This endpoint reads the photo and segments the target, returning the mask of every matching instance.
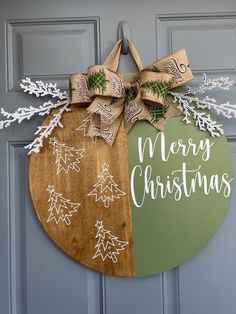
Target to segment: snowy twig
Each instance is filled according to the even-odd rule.
[[[194,104],[197,109],[207,109],[215,111],[216,114],[221,115],[227,118],[236,118],[236,104],[231,104],[228,100],[226,103],[218,104],[215,98],[206,95],[204,98],[200,98],[198,94],[205,94],[206,91],[210,91],[214,89],[229,90],[232,86],[236,85],[236,80],[232,80],[227,77],[221,77],[212,79],[208,79],[204,73],[202,84],[196,88],[186,87],[184,92],[178,92],[178,97],[186,101],[190,104]],[[174,98],[177,93],[169,92]]]
[[[0,129],[2,129],[8,127],[13,123],[16,122],[20,123],[25,120],[30,120],[31,117],[37,114],[40,116],[48,115],[52,109],[56,108],[62,105],[61,101],[56,102],[58,103],[53,103],[50,101],[48,101],[38,107],[38,108],[31,106],[27,108],[18,108],[15,112],[11,113],[7,112],[4,108],[1,108],[1,114],[7,119],[5,120],[0,121]]]
[[[207,91],[212,91],[210,90],[217,89],[228,90],[233,86],[235,85],[236,87],[236,81],[235,79],[231,79],[228,77],[220,77],[211,79],[206,77],[206,74],[203,74],[203,81],[197,88],[193,88],[189,87],[188,88],[189,93],[195,94],[199,93],[203,94]]]
[[[39,126],[35,134],[36,136],[35,140],[25,147],[29,149],[29,155],[33,152],[38,153],[43,145],[44,139],[48,137],[57,126],[62,127],[61,119],[63,112],[70,111],[69,107],[70,103],[70,99],[66,91],[61,92],[56,84],[49,83],[45,83],[41,81],[32,82],[30,78],[22,79],[22,83],[20,85],[23,91],[36,96],[37,97],[51,96],[53,98],[58,98],[58,102],[54,103],[50,100],[45,102],[37,108],[32,106],[25,108],[18,108],[15,112],[11,113],[7,112],[5,109],[1,108],[1,114],[7,119],[0,121],[0,129],[6,128],[15,122],[20,123],[25,120],[30,120],[30,118],[36,114],[40,116],[48,115],[52,109],[60,108],[57,113],[53,114],[53,118],[48,125]]]
[[[210,115],[205,112],[200,112],[196,110],[195,106],[195,102],[196,98],[194,97],[183,97],[183,94],[174,92],[170,92],[174,99],[174,103],[177,103],[177,106],[180,111],[183,112],[184,116],[183,120],[186,124],[190,124],[191,122],[190,118],[192,117],[195,121],[195,125],[201,130],[204,131],[208,131],[212,137],[218,137],[225,133],[224,132],[222,126],[212,119]]]
[[[197,108],[202,109],[212,109],[219,115],[221,115],[229,119],[230,118],[236,118],[236,104],[231,104],[229,101],[225,103],[220,104],[216,104],[216,100],[213,98],[208,97],[210,96],[206,96],[204,99],[200,100],[196,97],[195,100]]]
[[[221,115],[229,119],[230,118],[236,118],[236,104],[230,104],[229,102],[222,104],[217,104],[215,99],[208,96],[202,99],[199,99],[198,97],[188,93],[189,92],[183,93],[176,93],[170,92],[170,94],[174,97],[178,95],[178,98],[180,98],[183,100],[187,101],[189,104],[194,103],[194,106],[199,109],[211,109],[215,111],[218,115]]]
[[[47,83],[45,83],[41,81],[32,82],[30,78],[24,78],[26,79],[22,79],[22,83],[20,85],[24,92],[26,92],[30,94],[34,94],[37,97],[51,96],[53,98],[58,98],[61,100],[63,100],[68,99],[68,95],[66,91],[61,92],[60,89],[57,88],[57,84]]]
[[[18,108],[15,112],[11,113],[8,112],[2,107],[0,113],[7,119],[0,121],[0,129],[8,127],[13,123],[16,122],[20,123],[25,120],[29,120],[33,116],[37,114],[41,116],[48,115],[52,109],[54,109],[62,105],[64,101],[69,101],[69,95],[64,91],[62,92],[58,89],[56,84],[48,83],[44,83],[41,81],[32,82],[30,78],[27,78],[22,80],[23,83],[20,85],[24,92],[31,94],[33,94],[37,97],[50,96],[53,98],[58,98],[58,101],[55,103],[51,102],[50,100],[45,102],[37,108],[31,106],[27,108]]]
[[[60,108],[58,112],[53,115],[53,119],[51,120],[50,121],[48,125],[45,125],[39,126],[35,134],[37,136],[32,143],[28,144],[25,148],[29,149],[29,154],[34,153],[32,152],[38,153],[43,145],[44,139],[45,139],[51,134],[55,127],[63,127],[62,123],[61,122],[62,113],[70,111],[69,107],[70,103],[67,99],[66,101],[62,102],[61,103],[62,107]]]

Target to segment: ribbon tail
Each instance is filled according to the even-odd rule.
[[[167,73],[171,75],[172,77],[172,81],[171,88],[177,87],[182,85],[193,79],[193,75],[189,65],[189,63],[185,49],[180,49],[180,50],[174,53],[160,59],[156,61],[144,69],[147,71],[151,71],[157,73]]]
[[[128,102],[125,107],[125,126],[127,134],[132,127],[135,122],[139,120],[145,120],[152,124],[156,129],[160,131],[164,131],[164,129],[167,119],[173,117],[182,115],[182,113],[174,104],[171,96],[167,96],[165,100],[165,107],[168,108],[164,114],[159,118],[154,117],[153,113],[151,113],[150,106],[145,104],[140,96],[139,94],[135,99]],[[158,109],[158,105],[156,105],[152,106],[153,110],[159,110],[160,110],[161,106],[159,105],[160,108]]]
[[[127,102],[125,106],[125,118],[124,116],[125,123],[125,127],[127,134],[137,120],[146,120],[150,122],[151,122],[152,118],[151,114],[150,113],[147,109],[141,98],[140,93],[136,98]]]
[[[114,100],[112,97],[104,97],[100,96],[95,98],[91,105],[86,109],[91,113],[93,113],[93,119],[92,119],[88,129],[87,136],[92,137],[97,136],[103,138],[109,145],[113,145],[117,135],[122,119],[122,115],[124,104],[124,99],[122,98]]]
[[[160,131],[163,132],[167,121],[170,117],[171,118],[183,115],[183,114],[174,104],[171,96],[167,96],[165,101],[165,105],[169,106],[166,112],[163,116],[163,117],[159,119],[156,123],[152,123],[155,128]]]

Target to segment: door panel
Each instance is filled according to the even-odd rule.
[[[149,277],[133,279],[117,278],[102,275],[89,270],[70,259],[55,246],[42,229],[33,210],[28,189],[28,156],[23,147],[32,140],[34,132],[43,119],[36,118],[21,125],[16,125],[0,132],[0,184],[0,314],[114,314],[119,313],[152,314],[234,314],[236,310],[235,272],[236,256],[236,227],[236,187],[234,181],[233,194],[230,208],[222,225],[214,237],[198,255],[177,268],[165,273]],[[19,83],[22,77],[29,76],[33,79],[56,82],[62,88],[68,89],[68,75],[73,72],[85,71],[88,66],[102,61],[115,43],[118,22],[124,19],[128,21],[132,39],[140,53],[146,66],[158,58],[182,47],[186,48],[196,80],[192,84],[199,82],[204,72],[211,76],[224,75],[235,77],[236,57],[236,13],[223,13],[236,11],[235,0],[217,1],[179,1],[177,6],[173,1],[149,0],[142,3],[132,0],[122,1],[54,1],[46,2],[42,0],[32,1],[3,0],[0,5],[0,74],[0,103],[11,112],[21,106],[37,105],[42,102],[19,91]],[[236,170],[236,122],[221,118],[227,135]],[[119,71],[135,72],[134,63],[129,56],[122,56]],[[221,93],[217,96],[222,100],[226,96],[236,103],[236,89],[228,93]]]

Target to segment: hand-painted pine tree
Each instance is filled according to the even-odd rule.
[[[81,131],[83,132],[83,136],[86,136],[87,135],[87,131],[90,124],[93,118],[94,113],[89,113],[87,117],[81,121],[83,122],[78,128],[74,129],[77,131]],[[92,138],[92,142],[95,143],[97,142],[97,136],[93,136]]]
[[[98,177],[98,182],[94,185],[94,189],[87,195],[90,196],[95,196],[95,200],[96,202],[100,200],[104,203],[104,207],[109,207],[109,205],[110,201],[114,201],[114,199],[119,199],[120,197],[121,196],[126,194],[125,192],[121,191],[118,187],[118,185],[114,182],[113,177],[108,171],[109,169],[109,165],[105,163],[101,166],[102,170],[102,172]]]
[[[54,186],[49,185],[47,189],[47,190],[50,194],[49,197],[48,202],[50,202],[50,206],[48,210],[49,214],[49,216],[47,220],[47,224],[50,221],[54,220],[57,225],[59,222],[63,222],[67,225],[71,225],[71,220],[70,220],[74,212],[75,213],[76,212],[80,205],[80,203],[74,203],[70,202],[70,200],[63,197],[62,194],[56,192]]]
[[[117,255],[119,255],[120,251],[124,250],[126,245],[128,245],[128,242],[118,240],[118,237],[115,236],[111,234],[111,231],[104,229],[102,221],[97,221],[95,225],[95,226],[98,230],[97,231],[96,238],[98,238],[98,241],[95,247],[96,248],[97,248],[96,252],[93,257],[93,259],[99,256],[101,257],[103,261],[108,257],[110,259],[115,263],[119,260],[117,260]]]
[[[77,149],[73,147],[67,145],[63,143],[58,142],[58,140],[54,137],[50,138],[49,142],[53,147],[53,155],[56,155],[57,173],[57,176],[62,170],[68,173],[69,169],[74,170],[77,172],[81,171],[79,166],[80,160],[83,156],[85,149]]]

